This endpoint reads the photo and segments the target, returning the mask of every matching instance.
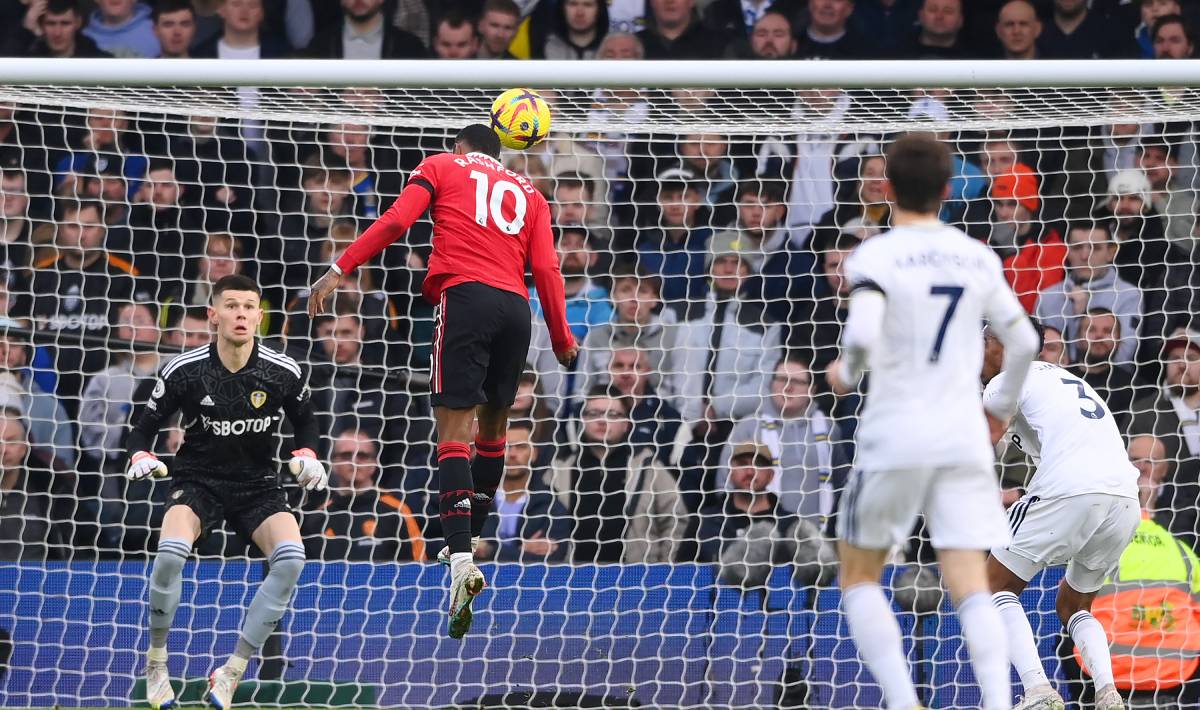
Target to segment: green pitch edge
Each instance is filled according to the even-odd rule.
[[[371,707],[376,705],[378,694],[374,685],[345,682],[299,681],[268,681],[246,680],[239,683],[233,698],[234,707],[240,710],[252,710],[255,706],[268,705],[277,708],[309,708],[314,706],[352,708]],[[208,678],[193,678],[185,681],[183,687],[175,686],[178,699],[182,706],[202,706],[202,697],[208,686]],[[134,706],[144,706],[145,690],[145,679],[137,679],[130,699]]]

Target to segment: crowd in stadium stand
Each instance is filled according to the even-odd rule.
[[[426,560],[439,546],[430,407],[416,375],[428,370],[432,309],[418,293],[431,237],[427,222],[345,283],[330,315],[308,320],[305,289],[365,226],[390,205],[423,155],[446,147],[442,133],[268,120],[238,124],[206,117],[9,105],[0,112],[0,426],[0,559],[143,554],[151,550],[167,484],[123,478],[125,433],[166,357],[207,342],[209,285],[227,273],[247,273],[262,283],[267,316],[261,333],[307,364],[325,439],[320,454],[331,466],[331,492],[301,502],[308,554],[323,559]],[[857,397],[832,398],[822,375],[836,353],[848,295],[841,265],[856,246],[889,226],[880,133],[782,135],[562,134],[505,162],[531,176],[553,205],[571,328],[584,349],[573,371],[560,370],[539,324],[507,436],[506,471],[478,558],[507,561],[648,562],[720,559],[722,544],[761,521],[787,534],[801,521],[828,526],[852,456]],[[116,0],[2,0],[0,52],[8,56],[273,58],[750,59],[1191,58],[1197,3],[1174,0],[1008,0],[487,0],[481,1]],[[1024,307],[1047,328],[1042,358],[1070,368],[1104,396],[1128,437],[1164,526],[1194,547],[1200,534],[1200,323],[1192,324],[1198,292],[1197,153],[1190,124],[1130,124],[951,135],[957,170],[942,217],[995,248]],[[637,121],[651,106],[701,112],[713,92],[563,91],[545,94],[557,106],[590,106],[590,117]],[[960,103],[984,115],[1004,115],[1006,96],[931,90],[912,94],[908,117],[944,118]],[[848,120],[865,106],[854,91],[822,90],[800,93],[798,119]],[[1006,500],[1014,501],[1029,472],[1022,456],[1009,451],[1003,469]],[[218,534],[200,552],[244,549],[245,541]],[[178,428],[159,438],[159,453],[168,458],[182,437]]]

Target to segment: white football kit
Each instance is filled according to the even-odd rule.
[[[862,243],[845,261],[845,271],[852,288],[850,312],[843,335],[843,379],[854,384],[864,368],[870,370],[869,392],[856,434],[857,450],[854,471],[842,499],[838,522],[839,536],[858,548],[885,549],[908,539],[918,514],[924,513],[934,546],[940,549],[989,549],[1009,539],[978,382],[982,363],[982,324],[986,319],[1006,345],[1016,367],[1026,370],[1036,350],[1036,333],[1004,278],[1000,260],[989,248],[952,227],[934,222],[897,228]],[[990,410],[999,417],[1010,417],[1021,383],[1013,382],[1007,391],[1000,391]]]
[[[1067,583],[1078,592],[1096,592],[1119,563],[1120,556],[1132,538],[1140,521],[1136,468],[1128,461],[1121,434],[1104,401],[1087,383],[1066,370],[1049,363],[1037,362],[1030,367],[1009,432],[1010,440],[1032,458],[1037,468],[1023,497],[1009,509],[1012,541],[992,549],[992,554],[1012,572],[1027,582],[1045,567],[1067,564]],[[1004,385],[1008,372],[1001,372],[985,388],[985,402]]]

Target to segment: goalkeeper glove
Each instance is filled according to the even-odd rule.
[[[305,448],[292,451],[292,457],[288,465],[291,472],[302,487],[310,491],[320,491],[326,488],[328,480],[328,474],[323,464],[316,458],[316,454],[310,449]]]
[[[138,451],[131,456],[126,475],[129,480],[141,480],[148,477],[161,478],[168,476],[168,470],[165,464],[158,460],[153,453],[145,451]]]

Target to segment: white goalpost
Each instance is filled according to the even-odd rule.
[[[933,131],[953,146],[956,173],[941,217],[996,249],[1025,308],[1053,330],[1046,354],[1075,369],[1105,396],[1147,477],[1146,510],[1186,546],[1200,540],[1200,438],[1186,420],[1200,387],[1174,346],[1200,343],[1200,61],[742,62],[174,60],[0,60],[0,346],[0,499],[0,651],[11,638],[11,656],[0,655],[0,707],[142,705],[147,579],[169,483],[124,481],[124,432],[153,385],[161,361],[208,338],[203,311],[213,279],[242,271],[261,282],[268,316],[260,335],[305,366],[322,426],[322,458],[333,469],[331,496],[304,495],[283,472],[310,556],[294,602],[236,696],[245,706],[516,707],[879,707],[882,695],[855,653],[839,605],[829,525],[853,458],[857,400],[829,395],[822,372],[835,355],[846,305],[840,263],[857,244],[889,227],[880,153],[902,131]],[[464,642],[443,637],[445,594],[428,381],[433,308],[419,295],[432,235],[425,218],[337,297],[331,318],[306,317],[307,288],[349,241],[389,207],[422,157],[442,150],[465,123],[487,123],[494,95],[517,85],[541,91],[554,115],[550,138],[527,152],[505,151],[502,162],[529,177],[553,205],[573,330],[586,351],[573,372],[559,369],[539,315],[514,419],[529,422],[530,461],[510,460],[505,502],[485,536],[488,588]],[[183,705],[197,703],[206,675],[234,646],[243,609],[263,575],[261,556],[231,531],[217,531],[199,544],[184,570],[183,598],[167,648]],[[980,699],[957,622],[939,591],[926,536],[919,530],[886,572],[921,698],[927,707],[976,707]],[[1053,593],[1063,572],[1047,570],[1023,597],[1051,680],[1067,694],[1079,672],[1069,648],[1061,649]],[[770,452],[769,512],[745,511],[728,461],[743,443]],[[1114,225],[1116,245],[1105,264],[1070,250],[1068,224],[1099,218]],[[1033,468],[1017,448],[1000,446],[996,469],[1005,489],[1020,489]],[[1081,266],[1111,269],[1118,284],[1081,278]],[[179,449],[177,431],[158,440],[162,457]],[[596,452],[621,451],[619,467]],[[81,215],[94,202],[98,223]]]

